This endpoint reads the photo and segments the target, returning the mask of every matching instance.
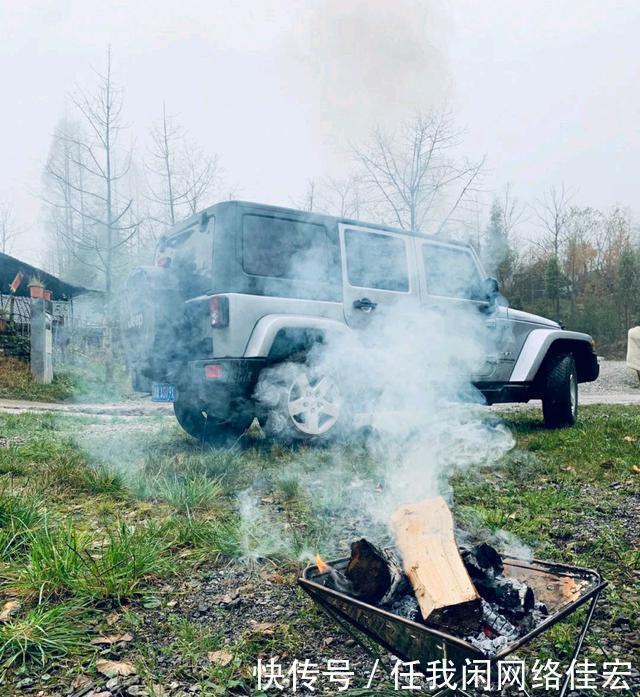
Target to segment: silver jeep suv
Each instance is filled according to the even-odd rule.
[[[392,302],[396,312],[436,306],[445,309],[466,305],[482,314],[487,327],[501,337],[497,350],[487,359],[482,373],[473,380],[489,404],[541,399],[545,423],[552,428],[574,424],[578,405],[578,383],[596,380],[599,370],[595,345],[590,335],[565,330],[555,321],[506,307],[495,280],[487,277],[472,246],[451,240],[336,217],[252,203],[231,201],[216,204],[172,228],[159,242],[154,265],[137,268],[128,279],[125,300],[124,338],[135,389],[152,393],[155,400],[172,401],[179,424],[192,436],[220,444],[238,437],[256,417],[264,423],[263,406],[255,394],[261,372],[280,364],[302,365],[312,348],[359,328],[370,317]],[[287,434],[307,441],[327,436],[340,420],[334,404],[321,419],[304,410],[294,409],[306,384],[299,371],[293,370],[286,391],[289,401]]]

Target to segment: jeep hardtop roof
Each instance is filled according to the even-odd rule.
[[[214,216],[218,212],[233,208],[245,209],[248,211],[265,213],[273,215],[281,215],[319,224],[340,223],[348,225],[361,226],[382,231],[391,232],[412,237],[418,237],[463,247],[471,247],[468,243],[457,240],[438,234],[428,234],[365,221],[290,208],[240,200],[231,200],[217,203],[208,207],[171,227],[161,238],[165,240],[202,221],[203,217]]]

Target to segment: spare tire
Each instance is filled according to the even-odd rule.
[[[123,309],[122,336],[128,363],[132,375],[140,376],[153,381],[162,381],[166,375],[167,364],[179,354],[178,338],[183,319],[183,303],[175,275],[168,269],[157,267],[146,266],[138,268],[131,273],[126,283],[123,300]]]

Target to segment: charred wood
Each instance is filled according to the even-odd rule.
[[[389,603],[395,595],[399,593],[406,583],[402,570],[398,562],[389,552],[380,549],[365,539],[361,539],[351,544],[351,556],[347,566],[345,575],[352,588],[351,594],[358,599],[371,603]]]

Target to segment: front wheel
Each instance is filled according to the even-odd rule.
[[[578,383],[574,357],[570,354],[557,356],[553,358],[545,377],[542,399],[543,414],[545,425],[550,428],[560,428],[574,425],[577,419],[578,405]]]
[[[205,411],[190,403],[179,400],[174,403],[174,413],[179,424],[189,435],[203,442],[220,447],[229,447],[235,444],[250,425],[253,418],[239,416],[233,419],[222,421],[210,415]]]

